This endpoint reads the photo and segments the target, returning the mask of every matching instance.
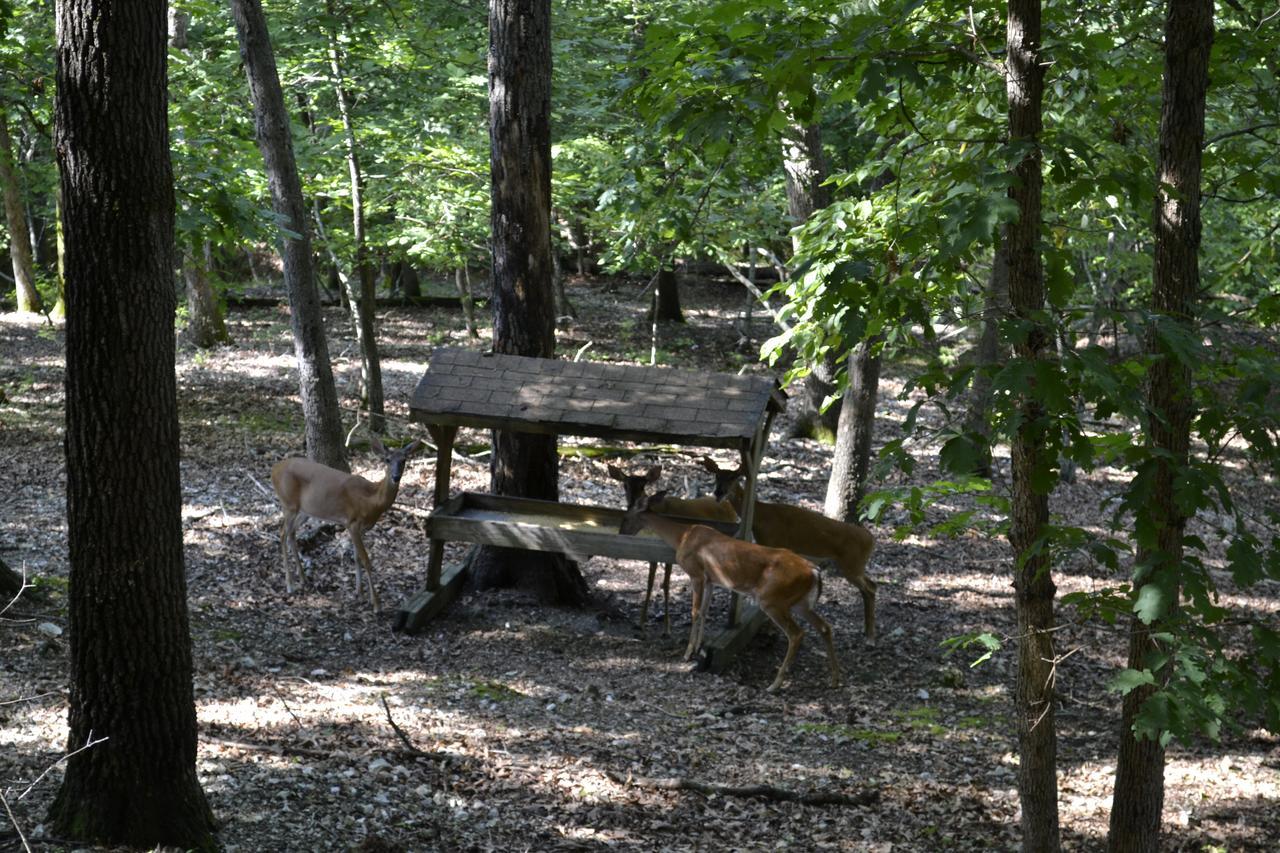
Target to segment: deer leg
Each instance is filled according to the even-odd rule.
[[[797,652],[803,637],[803,631],[786,609],[774,607],[767,607],[761,606],[768,617],[781,629],[788,639],[788,648],[781,665],[772,684],[767,688],[767,692],[775,692],[780,688]]]
[[[357,528],[349,529],[351,540],[355,549],[357,558],[356,581],[356,594],[359,595],[361,584],[361,565],[367,574],[367,580],[371,603],[376,614],[381,611],[380,602],[374,581],[373,567],[362,540],[362,532]]]
[[[691,660],[695,652],[701,644],[702,635],[701,626],[707,609],[704,602],[709,603],[711,597],[707,594],[705,580],[692,579],[692,621],[689,642],[684,657],[686,661]]]
[[[651,601],[652,592],[658,563],[650,562],[646,592],[642,605],[642,609],[640,617],[640,627],[643,629],[647,624],[648,613]]]
[[[839,688],[841,680],[840,668],[834,645],[832,631],[829,624],[815,611],[805,603],[801,602],[800,613],[815,629],[822,638],[827,649],[827,653],[831,671],[830,687]]]
[[[876,583],[866,576],[865,565],[858,565],[856,561],[846,556],[838,560],[838,566],[841,574],[859,590],[863,602],[864,618],[864,631],[866,638],[874,644],[876,631],[875,622],[875,613]]]
[[[664,563],[664,575],[662,588],[664,597],[664,624],[663,637],[669,638],[671,635],[671,622],[669,597],[670,589],[670,581],[672,569],[672,563]]]
[[[290,545],[295,553],[297,549],[295,534],[295,528],[298,516],[297,512],[291,512],[286,509],[284,513],[280,537],[282,561],[286,584],[286,593],[293,594],[293,567],[291,562]],[[299,558],[298,574],[301,583],[302,572]]]

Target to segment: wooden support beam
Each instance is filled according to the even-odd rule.
[[[703,644],[698,653],[698,668],[715,673],[722,673],[733,660],[747,645],[764,624],[770,620],[755,604],[746,603],[741,609],[741,614],[736,625],[726,629]]]
[[[444,611],[460,595],[466,580],[468,567],[466,563],[459,563],[448,566],[442,573],[437,590],[424,589],[402,605],[396,614],[393,630],[409,633],[416,633],[424,628],[429,621]]]

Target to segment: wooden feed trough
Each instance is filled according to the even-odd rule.
[[[394,624],[398,630],[417,631],[458,596],[465,578],[462,565],[443,567],[444,542],[455,541],[558,552],[579,560],[593,555],[658,562],[674,562],[674,550],[648,530],[631,537],[618,533],[624,510],[466,492],[450,498],[452,448],[459,426],[738,450],[747,469],[745,507],[754,505],[755,480],[772,420],[786,402],[774,379],[759,377],[687,372],[664,368],[573,362],[489,353],[455,348],[438,348],[410,403],[411,419],[426,425],[437,445],[434,509],[426,524],[431,542],[426,587],[401,607]],[[728,630],[704,644],[702,664],[718,672],[766,619],[752,606]],[[751,509],[737,527],[716,525],[743,538],[751,529]]]

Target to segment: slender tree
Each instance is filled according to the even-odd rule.
[[[832,200],[831,188],[824,184],[829,175],[827,161],[823,151],[821,130],[816,122],[805,123],[793,122],[781,140],[788,210],[793,226],[804,225],[816,211],[829,207]],[[791,437],[814,437],[824,432],[828,435],[836,434],[842,405],[839,400],[822,412],[822,404],[836,389],[837,362],[832,354],[812,365],[790,407],[794,418]],[[798,240],[793,240],[794,249],[799,249]]]
[[[836,432],[836,441],[824,507],[825,515],[844,521],[859,521],[859,503],[865,495],[869,475],[875,410],[882,357],[874,351],[879,339],[861,342],[850,354],[848,360],[849,388],[842,400]]]
[[[195,769],[197,738],[182,540],[174,334],[174,205],[167,122],[165,0],[136,0],[126,6],[103,0],[66,0],[58,4],[56,132],[65,225],[67,293],[66,364],[66,446],[71,688],[68,749],[76,750],[93,739],[106,739],[71,756],[49,817],[56,835],[82,842],[214,850],[213,819]]]
[[[490,0],[489,90],[490,94],[492,274],[495,352],[547,358],[554,357],[554,306],[550,236],[550,112],[551,78],[550,0]],[[503,586],[523,582],[535,587],[545,600],[579,604],[586,600],[586,584],[575,564],[556,554],[483,548],[474,562],[475,579],[480,586]],[[558,459],[555,437],[510,431],[495,431],[490,490],[498,494],[558,500]]]
[[[274,210],[282,223],[281,237],[285,284],[288,295],[305,424],[307,452],[310,459],[341,470],[347,470],[343,430],[331,368],[315,276],[309,226],[293,148],[292,135],[268,31],[260,0],[230,0],[254,109],[257,140],[264,159]]]
[[[11,138],[4,106],[0,103],[0,190],[3,194],[7,230],[9,235],[9,248],[16,287],[17,307],[20,312],[38,313],[44,310],[36,287],[32,250],[27,225],[26,210],[17,176]]]
[[[1047,548],[1041,547],[1049,523],[1048,496],[1042,484],[1046,470],[1050,468],[1045,410],[1033,386],[1021,396],[1012,448],[1012,496],[1010,538],[1015,557],[1014,581],[1018,631],[1018,671],[1016,681],[1015,711],[1019,744],[1018,786],[1022,809],[1023,851],[1058,851],[1060,847],[1056,775],[1056,733],[1053,675],[1054,586]],[[1041,54],[1041,0],[1008,0],[1006,80],[1010,145],[1023,154],[1014,168],[1014,182],[1009,192],[1019,217],[1007,230],[1011,311],[1023,330],[1015,343],[1017,355],[1031,365],[1043,358],[1054,342],[1044,320],[1045,296],[1043,265],[1040,251],[1042,172],[1041,131],[1045,66]]]
[[[361,392],[362,405],[369,412],[371,432],[385,433],[384,393],[376,333],[376,271],[371,260],[366,236],[365,191],[365,177],[362,169],[352,110],[351,97],[347,87],[344,58],[340,47],[336,23],[332,23],[329,32],[329,61],[343,132],[352,204],[352,234],[355,251],[353,275],[347,277],[346,286],[357,342],[361,352],[362,375]],[[326,7],[330,22],[341,20],[331,0],[327,0]]]
[[[1151,583],[1163,586],[1172,611],[1178,599],[1177,571],[1183,556],[1186,517],[1174,492],[1178,475],[1188,461],[1191,423],[1195,415],[1190,367],[1166,342],[1171,337],[1166,329],[1181,327],[1184,334],[1193,334],[1200,279],[1198,262],[1201,243],[1201,166],[1209,60],[1214,34],[1213,0],[1169,0],[1165,25],[1165,56],[1154,213],[1153,321],[1143,345],[1151,364],[1148,378],[1145,427],[1154,467],[1153,486],[1145,515],[1137,527],[1151,531],[1139,540],[1137,563],[1144,573],[1134,584],[1139,589]],[[1164,788],[1164,747],[1158,738],[1139,739],[1134,730],[1139,710],[1159,685],[1153,684],[1132,690],[1124,697],[1121,736],[1108,844],[1111,853],[1143,853],[1159,850]],[[1160,619],[1145,624],[1136,614],[1130,624],[1128,667],[1139,671],[1153,668],[1150,657],[1159,650],[1153,635],[1161,630]]]

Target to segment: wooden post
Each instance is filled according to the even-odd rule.
[[[437,444],[437,457],[433,503],[433,510],[441,506],[449,497],[451,474],[452,450],[457,431],[457,426],[435,425],[428,425],[428,431]],[[430,542],[427,583],[426,589],[433,592],[439,589],[443,561],[444,541],[433,537]]]

